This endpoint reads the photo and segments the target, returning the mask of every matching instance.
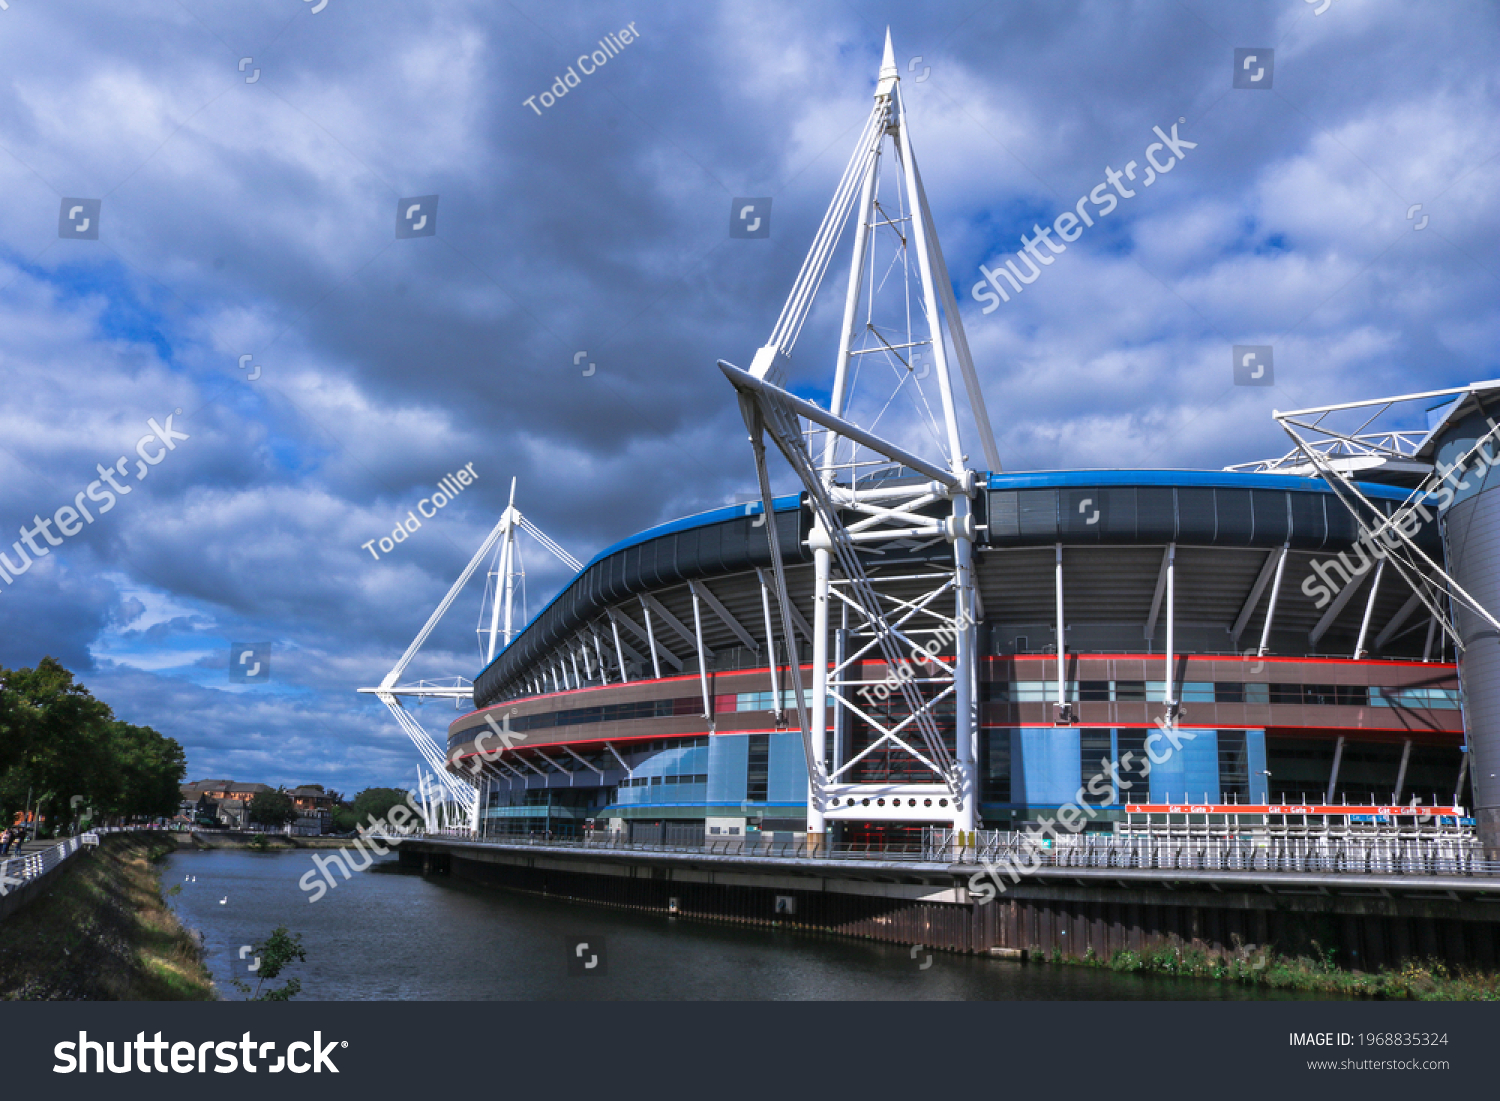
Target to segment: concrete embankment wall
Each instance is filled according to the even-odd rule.
[[[0,922],[27,905],[41,895],[47,892],[64,873],[70,862],[89,858],[83,851],[72,855],[69,859],[54,866],[43,875],[29,880],[18,886],[10,887],[0,898]]]
[[[1161,884],[1047,882],[1038,877],[1013,884],[995,901],[982,902],[967,891],[968,872],[885,876],[739,864],[713,866],[637,853],[601,855],[451,848],[407,843],[400,851],[405,865],[486,884],[587,903],[746,924],[769,924],[960,952],[1049,959],[1056,955],[1108,959],[1121,950],[1148,952],[1163,946],[1193,948],[1228,957],[1266,948],[1287,955],[1323,956],[1330,950],[1338,967],[1370,971],[1416,959],[1436,959],[1453,967],[1500,971],[1500,901],[1438,897],[1403,897],[1374,890],[1346,894],[1197,888]]]

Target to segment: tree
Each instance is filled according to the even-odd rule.
[[[254,823],[271,826],[280,826],[294,821],[298,816],[292,800],[284,791],[257,793],[252,799],[248,807],[249,820]]]
[[[300,979],[292,977],[281,988],[273,988],[261,994],[262,985],[269,980],[274,981],[290,963],[307,961],[301,934],[291,935],[285,926],[277,926],[266,940],[253,946],[256,963],[255,972],[257,979],[254,989],[239,979],[231,979],[231,984],[247,996],[247,1000],[288,1001],[301,991]]]
[[[355,824],[354,828],[365,826],[377,821],[383,821],[395,805],[406,803],[409,794],[405,790],[396,788],[368,788],[356,795],[353,806]]]

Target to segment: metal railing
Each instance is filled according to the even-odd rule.
[[[1019,869],[1068,868],[1306,873],[1365,875],[1500,876],[1500,861],[1485,860],[1476,838],[1459,836],[1415,837],[1302,836],[1260,833],[1239,836],[1197,837],[1086,835],[1043,840],[1029,834],[979,831],[958,861],[995,865],[1006,864]],[[951,833],[933,832],[928,845],[933,854],[954,851]]]
[[[412,835],[428,839],[556,850],[707,855],[781,860],[862,861],[1010,867],[1023,874],[1041,868],[1112,869],[1137,872],[1202,871],[1480,877],[1500,876],[1500,861],[1485,860],[1474,838],[1245,836],[1208,838],[1137,837],[1096,834],[1041,840],[1028,833],[980,830],[962,836],[951,830],[932,829],[916,844],[870,842],[809,844],[806,839],[772,840],[753,837],[707,838],[700,843],[633,841],[615,834],[598,833],[584,838],[551,838],[522,835],[494,835],[476,838],[464,830],[449,830]]]
[[[48,873],[83,848],[98,845],[100,833],[119,832],[119,827],[92,830],[60,841],[45,848],[19,856],[0,859],[0,898],[19,887]]]

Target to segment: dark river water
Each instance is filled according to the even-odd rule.
[[[1087,968],[1034,965],[922,951],[914,957],[910,948],[761,928],[740,927],[553,901],[439,877],[383,872],[357,873],[311,905],[297,880],[313,867],[310,853],[177,852],[163,862],[162,888],[183,887],[169,902],[189,927],[202,932],[212,973],[223,998],[242,998],[228,982],[234,976],[255,983],[239,948],[263,939],[279,924],[302,936],[308,960],[287,970],[304,984],[300,1000],[573,1000],[652,999],[717,1000],[964,1000],[1261,999],[1278,995],[1210,982],[1117,974]],[[580,975],[569,974],[570,936],[603,946],[602,967]]]

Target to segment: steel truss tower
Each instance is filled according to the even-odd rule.
[[[451,686],[422,680],[412,684],[399,684],[401,676],[490,552],[499,547],[480,610],[480,624],[489,619],[489,628],[479,627],[480,638],[487,636],[486,663],[493,661],[501,635],[507,647],[514,637],[514,577],[525,573],[519,567],[518,532],[527,532],[576,574],[583,565],[531,522],[515,506],[516,483],[513,478],[507,508],[394,667],[387,673],[378,687],[357,689],[362,694],[374,694],[388,709],[421,754],[442,789],[442,799],[432,800],[418,774],[425,807],[441,807],[440,815],[446,824],[449,804],[458,807],[472,832],[479,833],[485,782],[501,774],[482,756],[476,759],[468,776],[455,775],[442,748],[404,706],[403,698],[464,700],[472,697],[474,688],[461,677],[453,677]],[[436,821],[428,810],[429,825]]]
[[[956,361],[966,389],[970,416],[990,470],[1002,468],[916,161],[888,31],[873,107],[769,342],[759,349],[748,372],[721,361],[720,367],[736,388],[750,434],[764,505],[772,508],[763,437],[768,435],[805,487],[815,517],[810,537],[815,575],[811,691],[793,693],[808,763],[808,839],[818,844],[831,820],[939,823],[970,832],[977,824],[978,624],[982,616],[973,575],[974,499],[983,487],[964,450],[950,367]],[[853,211],[857,219],[828,409],[795,397],[784,388],[789,356]],[[794,638],[783,565],[774,535],[770,541],[785,641]]]

